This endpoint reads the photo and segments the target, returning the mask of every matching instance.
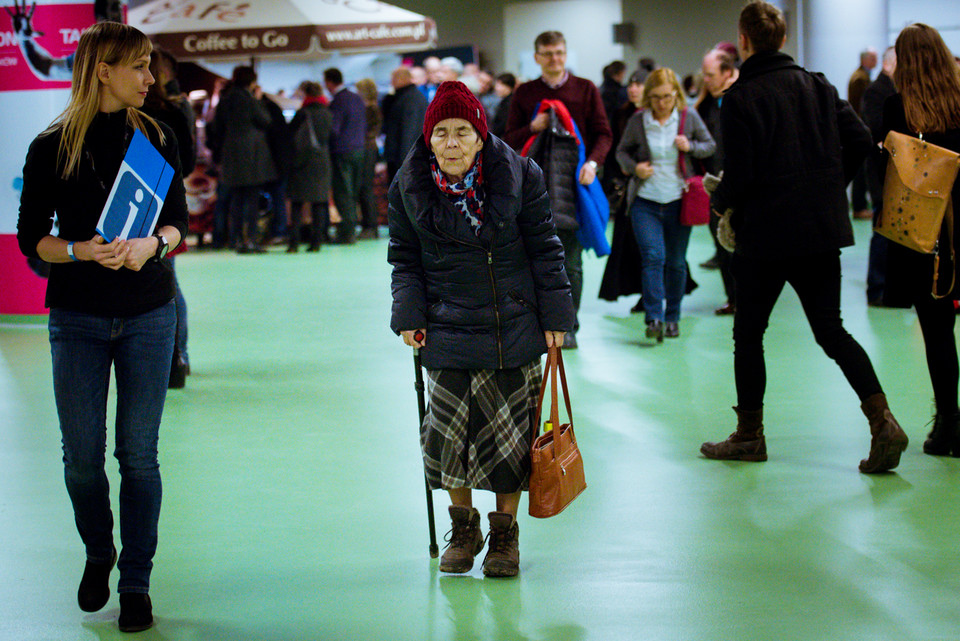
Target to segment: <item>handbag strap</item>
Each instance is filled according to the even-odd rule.
[[[948,197],[944,221],[946,232],[948,249],[951,265],[951,283],[949,289],[943,294],[937,294],[937,287],[939,272],[940,252],[938,247],[934,257],[934,263],[932,293],[933,298],[937,299],[941,299],[950,295],[953,290],[956,283],[956,273],[955,250],[953,238],[953,226],[954,226],[952,197]]]
[[[680,174],[685,181],[687,177],[685,167],[685,153],[678,149],[679,153],[678,158],[678,167]],[[683,108],[680,113],[680,119],[678,127],[678,135],[684,135],[684,131],[687,112],[687,108]]]
[[[533,432],[533,440],[535,441],[539,433],[539,425],[542,414],[542,405],[548,381],[551,389],[551,401],[550,418],[552,429],[556,431],[557,437],[553,440],[556,444],[555,455],[559,455],[562,450],[562,445],[558,436],[560,428],[558,402],[557,380],[559,378],[563,392],[567,414],[570,424],[573,424],[572,412],[561,352],[558,347],[554,346],[548,349],[547,360],[541,385],[537,408],[537,425]]]

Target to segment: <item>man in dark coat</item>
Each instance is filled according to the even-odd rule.
[[[881,71],[877,78],[864,92],[861,112],[865,123],[869,127],[875,143],[880,143],[884,134],[883,121],[883,110],[886,99],[897,93],[892,77],[896,66],[896,55],[895,48],[891,46],[884,52]],[[887,239],[879,234],[873,233],[870,244],[867,280],[867,301],[870,306],[882,306],[884,297]],[[866,165],[867,184],[873,206],[873,214],[875,222],[879,218],[882,208],[882,173],[885,167],[881,161],[881,155],[877,150],[868,155]]]
[[[410,149],[420,135],[428,103],[426,98],[413,82],[410,68],[401,66],[391,73],[391,83],[394,89],[394,93],[385,97],[383,103],[384,158],[387,164],[388,185],[393,179]]]
[[[860,55],[860,65],[851,76],[848,85],[848,92],[847,99],[858,115],[863,115],[862,106],[862,100],[865,92],[871,83],[871,70],[877,65],[877,52],[871,48],[866,48]],[[870,219],[873,215],[868,208],[866,199],[868,188],[865,166],[862,165],[860,169],[854,177],[851,189],[851,198],[854,211],[854,217],[860,219]]]
[[[330,147],[333,170],[332,180],[333,198],[341,219],[337,227],[336,243],[353,244],[356,240],[357,212],[357,199],[363,173],[366,138],[366,106],[361,97],[345,87],[340,69],[330,68],[324,71],[325,86],[333,97],[329,106],[333,117]]]
[[[766,378],[762,339],[774,306],[785,284],[789,283],[797,293],[819,346],[837,363],[862,402],[861,407],[869,421],[872,438],[869,456],[860,463],[861,473],[877,473],[895,468],[909,440],[891,413],[866,351],[844,330],[840,315],[840,248],[854,244],[852,229],[847,212],[846,186],[872,146],[869,130],[823,75],[807,72],[779,50],[785,41],[786,27],[781,11],[767,2],[753,1],[741,11],[739,26],[739,45],[744,59],[739,79],[724,96],[721,111],[722,136],[725,142],[724,176],[710,203],[716,213],[732,209],[732,226],[737,239],[733,265],[738,297],[734,325],[734,367],[738,400],[736,432],[720,443],[704,443],[700,451],[710,459],[762,461],[767,459],[762,420]]]
[[[720,123],[720,110],[724,94],[739,77],[739,71],[735,65],[735,59],[727,52],[715,48],[705,55],[702,62],[702,72],[705,91],[703,97],[696,105],[697,110],[717,144],[714,155],[702,161],[707,172],[718,176],[723,169],[723,141]],[[714,311],[718,315],[734,314],[736,299],[735,282],[731,269],[732,254],[722,247],[717,239],[717,217],[711,217],[709,227],[715,243],[716,253],[712,260],[720,272],[727,300],[725,304]]]

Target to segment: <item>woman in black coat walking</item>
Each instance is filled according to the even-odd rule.
[[[452,536],[439,565],[442,572],[467,573],[484,544],[479,513],[472,505],[472,488],[496,492],[497,511],[490,513],[490,545],[482,567],[487,576],[516,576],[519,566],[517,511],[522,490],[528,487],[530,447],[536,425],[535,411],[539,389],[540,357],[550,345],[560,346],[574,322],[572,297],[542,175],[536,164],[515,154],[502,140],[489,135],[482,105],[461,82],[443,82],[426,113],[422,134],[392,183],[389,194],[389,261],[393,266],[391,327],[409,345],[419,349],[429,380],[429,410],[420,431],[427,479],[431,488],[449,490],[451,501]]]
[[[958,409],[958,386],[960,375],[954,330],[956,314],[954,308],[957,291],[956,285],[951,296],[936,300],[930,292],[934,266],[934,255],[921,254],[894,243],[889,243],[887,273],[884,291],[884,303],[895,305],[912,304],[916,309],[923,336],[936,407],[933,429],[922,447],[926,454],[960,456],[960,413]],[[952,56],[938,32],[925,24],[913,24],[903,29],[896,41],[897,66],[893,77],[900,94],[889,97],[884,105],[883,136],[890,130],[924,138],[929,143],[960,152],[960,76]],[[956,261],[941,260],[939,283],[950,283],[957,274]],[[960,181],[956,181],[952,193],[955,222],[960,201]],[[944,225],[939,247],[949,247],[948,226]],[[953,248],[960,243],[959,227],[954,223]]]

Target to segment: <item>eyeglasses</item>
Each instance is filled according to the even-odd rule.
[[[665,95],[649,94],[651,101],[656,101],[661,102],[676,98],[677,93],[673,92]]]
[[[562,50],[558,51],[540,51],[536,52],[536,55],[546,58],[560,58],[566,56],[566,51]]]

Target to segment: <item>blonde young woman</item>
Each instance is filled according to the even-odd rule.
[[[631,176],[627,189],[627,205],[642,258],[643,274],[643,303],[647,327],[645,336],[661,341],[666,337],[679,337],[680,307],[686,284],[686,254],[691,228],[680,224],[680,207],[684,186],[684,176],[679,169],[680,153],[684,154],[685,177],[695,175],[691,158],[706,158],[714,153],[716,144],[696,110],[686,108],[685,96],[675,73],[666,67],[653,70],[646,79],[640,109],[628,121],[615,155],[622,170]],[[681,116],[684,120],[682,131],[680,127]]]
[[[115,562],[119,566],[120,630],[130,632],[148,629],[153,623],[149,586],[162,493],[157,454],[158,434],[171,365],[176,325],[173,274],[162,258],[180,243],[188,220],[175,135],[170,130],[139,111],[154,79],[149,70],[152,45],[147,37],[132,27],[105,21],[83,31],[75,57],[71,99],[64,113],[32,142],[25,162],[17,238],[23,253],[51,263],[47,294],[54,389],[62,437],[66,484],[73,506],[76,524],[86,550],[86,564],[78,592],[78,603],[85,612],[99,611],[109,601],[109,576]],[[135,129],[141,131],[176,170],[152,237],[107,241],[97,234],[96,225]],[[121,547],[119,561],[113,538],[113,519],[105,470],[106,410],[111,364],[115,371],[117,394],[115,455],[121,472],[119,516]],[[60,224],[57,236],[51,233],[55,215]]]

